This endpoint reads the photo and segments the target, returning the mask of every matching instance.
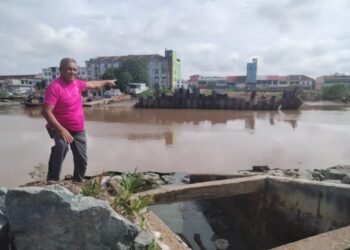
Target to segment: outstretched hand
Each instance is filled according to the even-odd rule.
[[[118,80],[115,79],[113,80],[105,80],[105,82],[104,86],[111,88],[116,86],[116,81]]]

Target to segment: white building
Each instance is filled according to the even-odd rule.
[[[283,89],[289,87],[297,86],[306,89],[311,89],[315,88],[315,80],[307,76],[303,75],[289,75],[285,76],[273,75],[258,75],[256,79],[256,83],[255,88],[263,90]],[[217,77],[212,77],[206,76],[194,75],[190,77],[188,83],[192,86],[196,86],[200,88],[220,89],[231,88],[240,90],[248,88],[251,83],[246,81],[246,76],[239,76]]]
[[[317,88],[328,87],[337,84],[343,84],[348,87],[350,88],[350,75],[335,73],[336,74],[326,76],[322,76],[317,78],[316,81]]]
[[[55,79],[59,77],[60,73],[59,71],[59,67],[47,67],[49,68],[45,68],[41,71],[43,72],[44,80],[45,78],[48,82],[49,83]],[[78,67],[78,78],[83,80],[87,80],[87,71],[85,67]]]
[[[42,81],[43,79],[43,75],[41,74],[38,74],[34,75],[10,75],[0,76],[0,86],[8,91],[13,94],[16,94],[21,95],[25,94],[29,91],[34,91],[36,84]]]
[[[116,56],[100,57],[92,58],[86,62],[87,76],[87,80],[99,80],[106,70],[110,68],[119,68],[123,63],[125,61],[131,58],[145,59],[147,66],[148,73],[149,77],[149,85],[152,86],[159,84],[160,87],[174,88],[181,85],[181,61],[176,57],[176,53],[171,50],[165,50],[165,56],[155,54],[145,55],[138,55]]]
[[[315,82],[315,80],[307,76],[303,75],[289,75],[285,76],[273,75],[265,75],[263,76],[261,75],[257,77],[257,83],[256,87],[259,89],[279,89],[287,87],[291,87],[296,86],[300,87],[304,89],[310,89],[314,88]]]

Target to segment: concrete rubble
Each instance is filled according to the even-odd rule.
[[[299,179],[319,181],[326,182],[337,183],[350,184],[350,165],[338,165],[325,169],[319,169],[309,170],[302,172],[298,168],[292,169],[281,169],[279,168],[271,169],[267,166],[253,166],[251,170],[239,170],[239,174],[243,175],[247,175],[266,174],[271,176],[288,177]]]

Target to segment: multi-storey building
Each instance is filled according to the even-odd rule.
[[[42,70],[44,78],[45,79],[49,82],[50,82],[59,77],[60,73],[59,71],[59,67],[47,67],[49,68],[45,68]],[[78,78],[83,80],[87,80],[87,71],[85,67],[78,67]]]
[[[259,74],[256,78],[256,83],[255,85],[256,89],[264,89],[268,90],[273,89],[283,89],[287,87],[299,86],[304,89],[313,89],[315,86],[315,80],[307,76],[303,75],[293,75],[281,76],[275,75],[259,76]],[[187,83],[191,86],[197,86],[200,88],[223,89],[224,88],[245,89],[252,87],[252,83],[248,81],[246,76],[239,76],[217,77],[208,76],[192,75]]]
[[[289,87],[298,86],[304,89],[314,89],[315,87],[315,80],[307,76],[303,75],[289,75],[285,76],[273,75],[269,75],[265,76],[258,76],[257,79],[257,83],[256,87],[259,89],[273,89]]]
[[[318,86],[318,87],[329,86],[336,84],[343,84],[350,88],[350,75],[341,74],[335,73],[337,74],[326,76],[317,77],[316,82]]]
[[[8,75],[0,76],[0,87],[5,89],[11,93],[16,94],[25,94],[29,91],[34,91],[36,84],[42,81],[43,79],[43,75],[41,74],[35,74],[37,75],[31,74],[33,75]]]
[[[256,84],[257,82],[257,58],[253,58],[252,61],[253,62],[247,63],[247,74],[246,83],[251,84]]]
[[[157,84],[161,87],[167,87],[173,89],[181,85],[181,61],[177,57],[175,52],[171,50],[165,50],[165,56],[161,56],[156,54],[144,55],[111,56],[105,57],[97,57],[86,61],[87,76],[87,80],[96,80],[101,79],[101,76],[105,73],[107,69],[112,68],[118,68],[122,65],[124,61],[130,58],[138,58],[146,60],[149,79],[149,84],[151,87]]]
[[[181,63],[180,59],[177,58],[175,51],[171,50],[165,50],[165,57],[167,70],[168,76],[168,86],[172,89],[181,87]]]

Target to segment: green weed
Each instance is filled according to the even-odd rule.
[[[157,245],[155,240],[153,238],[153,242],[152,240],[151,244],[148,245],[147,250],[158,250],[159,249]]]
[[[100,176],[99,176],[91,180],[84,182],[83,186],[82,187],[82,192],[81,192],[83,196],[90,196],[96,198],[100,198],[101,194],[106,191],[106,190],[101,187],[101,181],[102,177]]]
[[[112,207],[127,218],[133,221],[137,216],[140,220],[141,226],[142,229],[145,225],[145,221],[144,214],[148,212],[148,207],[153,201],[153,197],[149,196],[142,197],[138,198],[132,198],[133,194],[134,193],[141,189],[144,184],[144,181],[141,174],[137,173],[136,170],[134,172],[128,173],[124,175],[120,186],[118,190],[115,198],[112,204]]]
[[[48,166],[46,164],[40,163],[34,166],[34,171],[29,172],[30,177],[35,180],[38,181],[44,181],[46,178],[48,170]]]

